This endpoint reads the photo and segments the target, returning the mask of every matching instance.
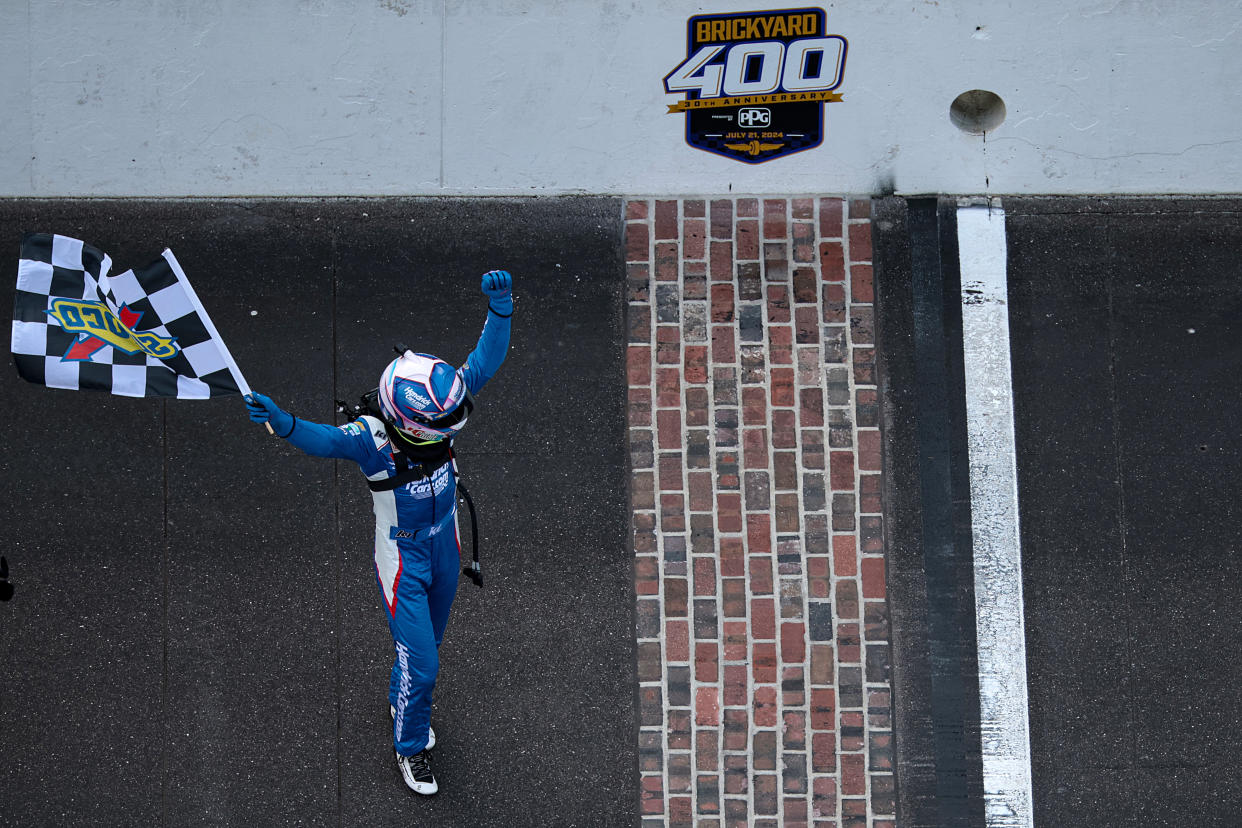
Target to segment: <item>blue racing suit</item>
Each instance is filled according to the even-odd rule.
[[[395,650],[388,699],[394,711],[394,745],[399,755],[410,756],[423,750],[428,741],[432,695],[439,667],[438,654],[455,594],[460,570],[460,540],[457,525],[455,462],[450,460],[424,477],[389,491],[372,491],[375,519],[374,562]],[[309,455],[354,460],[369,481],[381,481],[398,474],[393,445],[383,422],[374,416],[365,416],[339,427],[295,419],[287,439]],[[509,344],[510,320],[490,307],[481,337],[459,372],[473,395],[478,392],[502,364]]]

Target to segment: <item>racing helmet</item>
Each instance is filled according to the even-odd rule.
[[[406,350],[402,355],[392,361],[382,373],[378,388],[378,399],[381,413],[401,433],[415,443],[437,442],[453,436],[464,426],[473,406],[473,397],[458,371],[444,361],[433,356]]]

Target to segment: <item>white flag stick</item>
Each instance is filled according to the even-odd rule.
[[[194,290],[188,278],[170,248],[165,248],[162,254],[184,287],[187,295],[198,313],[207,331],[222,353],[231,374],[244,398],[251,396],[251,389],[224,341],[220,336],[204,306]],[[275,434],[269,422],[265,422],[265,426],[269,434]]]

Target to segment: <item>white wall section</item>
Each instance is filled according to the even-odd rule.
[[[1088,0],[934,2],[930,0],[855,0],[825,5],[828,32],[849,40],[840,101],[826,104],[825,139],[820,147],[753,166],[691,148],[684,143],[684,114],[669,114],[662,77],[686,58],[686,21],[694,14],[799,7],[783,0],[711,4],[682,0],[581,2],[562,0],[264,0],[132,0],[16,0],[0,3],[0,196],[364,195],[614,193],[866,193],[892,185],[898,193],[1213,193],[1242,192],[1242,2],[1195,0],[1175,5]],[[1008,116],[990,135],[965,135],[949,120],[949,106],[958,94],[978,87],[1003,98]]]
[[[959,251],[975,589],[983,779],[986,820],[989,828],[1033,828],[1033,811],[1018,498],[1008,320],[1005,219],[1000,205],[960,207],[957,214]]]

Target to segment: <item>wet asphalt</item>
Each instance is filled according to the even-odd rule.
[[[435,702],[437,797],[419,799],[402,785],[392,755],[386,695],[392,650],[371,560],[373,521],[365,480],[352,464],[308,457],[250,423],[239,399],[164,402],[41,388],[4,373],[0,492],[7,516],[0,540],[15,595],[0,606],[0,779],[6,780],[0,824],[276,824],[630,825],[638,806],[632,582],[625,455],[621,204],[613,198],[212,201],[0,201],[0,239],[9,239],[13,274],[22,232],[45,231],[78,237],[110,253],[120,269],[146,263],[171,246],[251,385],[302,418],[333,423],[333,399],[352,399],[374,386],[397,340],[460,365],[476,341],[487,311],[478,277],[494,267],[513,272],[517,305],[510,351],[458,443],[459,466],[478,508],[485,588],[462,581],[444,644]]]

